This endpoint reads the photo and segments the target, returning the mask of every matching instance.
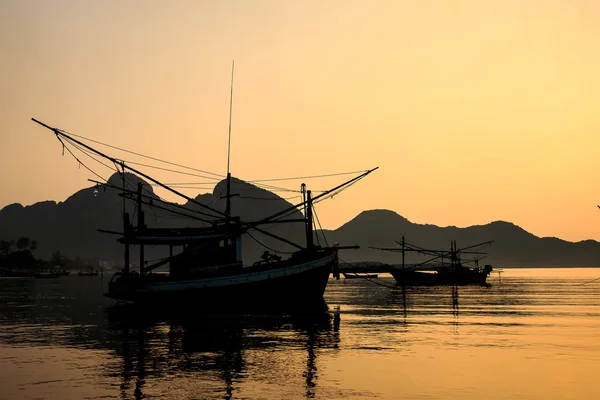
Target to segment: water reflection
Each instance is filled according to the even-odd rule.
[[[597,284],[589,284],[600,272],[583,270],[509,271],[486,287],[462,287],[392,288],[393,278],[380,277],[377,285],[365,280],[330,281],[325,296],[330,311],[323,315],[298,317],[197,315],[192,313],[161,313],[117,307],[101,296],[105,283],[93,278],[66,277],[55,280],[0,280],[0,364],[3,369],[2,399],[73,398],[201,398],[205,399],[262,398],[376,398],[387,399],[462,398],[466,399],[557,398],[556,392],[563,398],[599,398],[592,375],[600,361],[597,333],[600,328],[600,297]],[[451,379],[431,379],[451,373]]]
[[[129,398],[131,392],[135,399],[145,398],[145,385],[148,380],[166,380],[182,375],[197,381],[205,379],[213,384],[219,380],[223,385],[212,388],[212,393],[202,393],[206,398],[219,393],[224,399],[231,399],[243,383],[246,376],[251,373],[254,381],[261,377],[265,380],[289,381],[289,374],[302,373],[305,398],[315,398],[318,380],[318,353],[320,349],[339,349],[340,312],[298,316],[260,316],[198,315],[190,313],[182,313],[167,316],[128,307],[110,307],[106,311],[110,332],[117,337],[109,342],[115,344],[114,350],[122,360],[121,383],[120,389],[122,398]],[[304,361],[289,357],[289,350],[304,349]],[[254,357],[248,362],[247,354],[262,354],[264,357]],[[114,370],[106,373],[114,375]]]
[[[458,301],[459,297],[458,288],[455,284],[452,288],[452,301],[453,315],[458,318],[459,309],[459,305]]]

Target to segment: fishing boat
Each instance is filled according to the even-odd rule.
[[[32,273],[27,271],[13,270],[9,268],[0,268],[0,277],[5,278],[30,278],[34,275]]]
[[[89,271],[85,271],[84,272],[83,267],[81,267],[79,273],[78,271],[78,276],[98,276],[99,272],[98,270],[94,271],[92,267],[91,269],[91,266]]]
[[[396,281],[398,286],[442,286],[457,285],[486,284],[487,278],[492,270],[491,266],[487,265],[483,268],[473,268],[465,266],[459,264],[453,267],[449,266],[439,267],[434,271],[424,271],[395,269],[390,272]]]
[[[376,273],[353,273],[345,272],[341,274],[346,278],[344,279],[361,279],[359,278],[368,279],[373,279],[378,278],[378,274]]]
[[[493,269],[490,264],[480,268],[478,263],[481,258],[474,258],[475,267],[464,265],[459,254],[486,255],[479,251],[468,251],[473,248],[489,245],[494,241],[489,241],[459,249],[455,241],[451,242],[450,250],[438,250],[426,249],[406,242],[402,236],[402,241],[396,242],[402,247],[398,248],[383,248],[371,247],[378,250],[400,252],[402,253],[402,265],[393,267],[390,271],[398,286],[436,286],[486,284],[487,278]],[[405,262],[405,256],[406,252],[414,252],[434,257],[424,262],[407,266]],[[425,265],[430,265],[440,259],[442,263],[426,269]],[[444,263],[444,259],[449,259],[451,263]]]
[[[123,229],[118,240],[124,247],[124,268],[111,278],[105,296],[121,301],[143,304],[163,305],[236,311],[248,308],[271,309],[290,311],[324,304],[323,295],[331,272],[339,280],[338,250],[359,246],[322,246],[314,243],[313,218],[314,202],[330,198],[371,173],[378,168],[369,169],[345,182],[315,196],[302,184],[302,202],[257,221],[243,221],[231,213],[231,176],[229,168],[229,147],[226,179],[225,210],[221,210],[202,203],[130,165],[97,149],[62,130],[33,119],[31,120],[51,130],[63,146],[71,144],[120,168],[123,181],[122,189],[107,183],[95,181],[97,186],[122,191],[123,202],[130,200],[134,202],[138,225],[133,224],[123,204]],[[137,191],[126,190],[125,179],[126,170],[184,199],[197,208],[199,214],[196,218],[204,223],[203,227],[152,228],[146,227],[144,206],[153,206],[160,200],[142,193],[142,183],[138,182]],[[254,231],[297,248],[289,258],[283,259],[278,255],[265,251],[260,259],[247,263],[242,256],[242,236]],[[276,223],[303,223],[306,243],[302,245],[272,233],[260,226]],[[168,257],[149,265],[145,261],[144,246],[168,248]],[[140,249],[139,270],[130,268],[130,247],[135,245]],[[287,217],[303,209],[303,218],[291,219]],[[168,264],[168,273],[155,273],[155,269]],[[231,141],[231,105],[230,101],[229,144]],[[189,216],[191,210],[186,208],[185,216]],[[233,73],[232,69],[232,94],[233,90]]]
[[[57,278],[61,275],[59,273],[55,272],[38,272],[40,273],[35,273],[33,276],[37,279],[50,279]]]
[[[136,227],[125,225],[125,235],[118,240],[126,247],[126,258],[129,246],[136,245],[143,249],[145,245],[168,246],[170,257],[136,271],[125,268],[111,279],[106,297],[138,303],[194,305],[198,307],[206,305],[212,310],[264,309],[299,310],[323,305],[323,295],[331,272],[339,280],[338,261],[338,251],[343,248],[354,248],[358,246],[320,246],[314,243],[313,220],[313,202],[346,187],[373,171],[371,170],[313,198],[310,190],[303,192],[305,200],[301,203],[256,222],[243,222],[237,217],[231,217],[231,203],[227,200],[225,213],[215,210],[222,218],[215,220],[211,226],[198,228],[148,228],[144,226],[143,195],[138,187],[138,223]],[[287,260],[266,250],[259,259],[250,264],[244,262],[242,256],[242,235],[252,229],[298,248]],[[274,222],[292,223],[299,222],[305,224],[306,244],[302,246],[259,227]],[[294,221],[277,219],[300,207],[305,207],[304,219]],[[166,263],[170,264],[168,274],[155,274],[151,272]],[[231,176],[228,172],[226,200],[230,198],[229,183]],[[179,247],[180,253],[172,256],[174,247]],[[145,265],[142,258],[139,266]],[[127,221],[129,217],[125,215],[123,220]]]

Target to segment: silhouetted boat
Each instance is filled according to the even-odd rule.
[[[342,248],[357,248],[357,246],[343,247],[322,247],[314,244],[313,221],[313,201],[346,187],[357,180],[369,174],[371,170],[313,198],[310,190],[304,193],[306,200],[296,205],[256,222],[243,223],[238,217],[229,217],[230,205],[228,200],[225,213],[209,208],[223,217],[207,228],[151,229],[144,226],[144,211],[141,211],[142,198],[140,182],[137,193],[138,209],[138,226],[125,225],[125,234],[119,241],[128,249],[128,245],[137,245],[141,248],[146,245],[161,245],[170,247],[170,257],[134,272],[126,268],[111,279],[107,296],[114,299],[147,304],[177,304],[181,307],[189,307],[228,311],[255,310],[299,311],[324,306],[323,295],[331,272],[339,280],[338,261],[338,250]],[[241,235],[252,229],[299,248],[286,260],[265,250],[260,260],[248,266],[242,261]],[[302,206],[306,207],[305,217],[298,220],[280,220],[281,223],[304,222],[306,233],[306,243],[304,247],[259,228],[263,224],[268,224]],[[169,274],[153,274],[152,270],[169,262]],[[173,246],[182,246],[182,253],[172,256]],[[227,192],[229,197],[230,173],[227,177]],[[129,265],[127,249],[125,265]],[[123,220],[128,221],[129,216],[125,215]]]
[[[34,275],[30,272],[15,270],[13,270],[9,268],[0,268],[0,277],[7,278],[30,278]]]
[[[91,269],[90,267],[90,271],[83,271],[83,269],[82,267],[78,273],[79,276],[98,276],[99,272],[100,271],[93,271],[92,267]]]
[[[346,272],[341,274],[347,279],[357,279],[362,278],[371,279],[378,278],[378,274],[374,273],[350,273]]]
[[[106,183],[97,182],[97,189],[101,183],[106,188],[122,190],[123,199],[136,200],[137,226],[131,225],[129,213],[123,211],[123,231],[119,240],[125,247],[124,269],[112,277],[105,296],[113,299],[144,304],[166,305],[214,310],[237,311],[241,309],[275,309],[279,311],[303,310],[324,304],[323,295],[331,272],[339,280],[338,259],[338,250],[344,248],[355,248],[359,246],[341,247],[322,247],[314,243],[313,221],[313,202],[339,192],[377,169],[368,170],[352,179],[314,197],[302,184],[303,202],[255,222],[242,222],[239,217],[231,217],[231,175],[228,168],[226,182],[226,204],[224,212],[199,202],[169,186],[113,157],[107,155],[78,140],[59,129],[54,128],[32,119],[55,133],[59,140],[85,148],[88,153],[102,157],[123,169],[123,177],[126,169],[183,198],[199,207],[203,212],[185,208],[186,216],[211,225],[200,228],[149,228],[145,225],[142,205],[154,205],[162,200],[142,194],[142,183],[138,182],[137,193]],[[265,251],[261,259],[249,265],[242,261],[242,235],[253,230],[298,248],[287,260]],[[305,226],[306,245],[302,246],[259,227],[265,224],[302,222]],[[169,249],[169,256],[151,265],[144,265],[144,249],[145,245],[164,246]],[[140,247],[140,271],[130,271],[129,248],[132,244]],[[304,218],[291,220],[284,218],[303,206]],[[169,274],[152,273],[156,268],[169,263]],[[174,246],[180,246],[181,253],[173,255]]]
[[[40,279],[46,279],[57,278],[60,276],[59,273],[55,272],[42,272],[38,273],[35,273],[34,276],[35,278]]]
[[[397,243],[401,245],[401,248],[375,248],[380,250],[402,252],[402,266],[393,268],[390,272],[399,286],[437,286],[456,285],[485,284],[488,276],[493,269],[491,265],[485,265],[482,269],[478,264],[479,258],[474,259],[475,267],[470,267],[463,265],[460,258],[460,254],[486,254],[481,252],[471,251],[466,250],[481,246],[492,244],[492,241],[482,243],[460,249],[456,246],[456,242],[452,241],[450,251],[446,250],[437,250],[425,249],[405,242],[403,237],[401,242]],[[434,257],[422,263],[405,267],[405,252],[415,252],[432,256]],[[431,270],[421,270],[418,268],[442,258],[441,265],[436,266]],[[450,263],[444,265],[443,258],[450,258]]]
[[[458,285],[481,284],[485,284],[487,278],[492,270],[491,266],[487,265],[483,268],[471,268],[460,265],[454,267],[450,266],[439,267],[434,271],[422,271],[397,269],[390,271],[399,286],[435,286]]]

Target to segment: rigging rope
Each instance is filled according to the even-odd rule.
[[[194,189],[199,189],[195,186],[209,185],[213,185],[215,180],[221,179],[216,177],[200,175],[157,166],[129,160],[122,160],[126,163],[165,171],[190,176],[213,180],[213,182],[194,182],[166,184],[171,187]],[[307,179],[314,178],[347,175],[365,171],[356,171],[354,172],[348,172],[308,176],[246,181],[259,188],[273,192],[278,191],[299,193],[299,190],[261,183],[261,182],[287,180]],[[62,130],[59,131],[112,148],[143,157],[179,167],[222,177],[221,175],[193,168],[152,157],[94,140]],[[95,161],[112,171],[120,172],[117,166],[111,167],[101,161],[90,152],[68,139],[64,138],[69,144]],[[153,183],[146,183],[152,186],[160,186]],[[237,190],[251,190],[248,188],[241,188]],[[199,188],[209,190],[210,187]],[[332,197],[337,193],[332,193]]]
[[[313,214],[319,226],[319,230],[320,230],[324,240],[326,246],[329,247],[328,242],[326,238],[325,234],[322,227],[317,214],[316,211],[315,207],[313,207]],[[316,235],[318,240],[318,232]]]
[[[141,163],[128,160],[123,160],[128,164],[138,165],[140,166],[171,172],[180,174],[185,175],[198,177],[206,179],[210,179],[217,180],[222,179],[218,177],[209,177],[202,175],[187,172],[179,171],[172,169]]]
[[[62,139],[57,136],[58,139],[61,143],[63,147],[63,152],[65,148],[71,155],[79,164],[84,166],[87,170],[102,180],[106,181],[107,183],[107,179],[98,174],[89,167],[84,163],[70,150],[68,146],[66,146]]]
[[[164,160],[132,151],[105,143],[72,133],[61,129],[57,129],[58,131],[98,144],[132,154],[145,158],[160,162],[178,167],[195,171],[223,178],[226,176],[208,171],[198,169],[180,164],[175,163]]]
[[[56,131],[76,137],[80,139],[94,143],[141,157],[162,163],[214,176],[206,176],[184,172],[128,160],[123,160],[123,162],[166,171],[181,174],[200,177],[202,178],[216,180],[224,178],[224,175],[211,172],[168,161],[160,158],[150,156],[120,147],[112,145],[64,130],[60,129],[56,129]],[[266,184],[260,182],[272,182],[290,180],[306,179],[347,175],[353,174],[367,171],[354,171],[352,172],[346,172],[316,175],[265,179],[253,180],[246,182],[253,183],[260,188],[266,189],[272,191],[283,191],[299,193],[300,191]],[[78,146],[73,143],[69,143],[79,150],[106,167],[112,170],[109,166],[103,163]],[[317,202],[330,198],[341,192],[341,190],[333,193],[329,196],[318,200]],[[105,181],[108,181],[82,163],[83,165],[95,175]],[[81,161],[73,154],[71,155],[79,162]],[[114,167],[118,172],[118,165]],[[347,186],[352,186],[355,182]]]
[[[272,248],[266,245],[254,237],[251,233],[247,231],[246,233],[255,241],[260,245],[271,251],[275,253],[284,254],[293,254],[294,252],[283,251],[279,251]]]
[[[246,181],[250,183],[269,182],[281,181],[294,180],[307,179],[327,177],[340,176],[345,175],[358,174],[366,172],[366,169],[361,171],[345,172],[339,173],[323,174],[319,175],[305,176],[294,177],[278,178],[267,179],[251,180]]]
[[[288,200],[297,198],[302,197],[298,195],[298,196],[287,197],[285,198],[280,197],[268,198],[261,197],[243,196],[238,196],[239,198],[257,200],[265,200],[269,201],[276,200]]]
[[[62,139],[66,141],[72,146],[89,157],[112,171],[120,172],[116,166],[112,167],[104,163],[92,155],[92,153],[86,149],[85,149],[73,142],[69,139],[68,138],[64,138]]]

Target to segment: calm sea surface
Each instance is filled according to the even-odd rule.
[[[0,279],[0,400],[25,399],[305,399],[600,399],[600,279],[600,269],[506,269],[502,275],[492,274],[489,287],[459,287],[456,292],[450,287],[395,290],[393,278],[330,280],[325,296],[330,308],[328,315],[312,317],[210,316],[132,312],[101,296],[109,278],[71,276],[48,280]]]

